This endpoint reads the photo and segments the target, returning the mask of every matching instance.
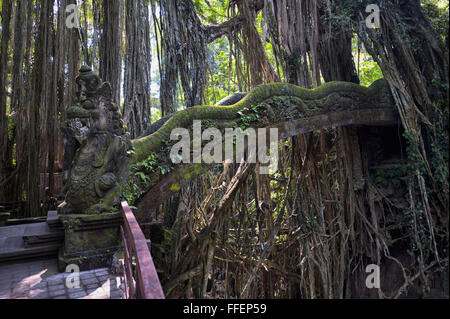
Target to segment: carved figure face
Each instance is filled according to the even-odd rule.
[[[111,102],[111,98],[112,94],[110,85],[107,83],[101,83],[99,77],[88,67],[81,67],[80,74],[76,80],[78,87],[77,97],[78,99],[78,105],[67,108],[67,117],[68,119],[66,127],[70,135],[77,139],[80,144],[84,141],[91,135],[105,132],[115,135],[123,135],[125,132],[123,122],[118,107]]]
[[[100,82],[99,77],[93,73],[91,69],[87,67],[82,67],[80,74],[76,81],[78,88],[77,96],[79,104],[70,108],[67,110],[68,122],[67,128],[74,137],[81,144],[89,135],[98,131],[102,131],[107,129],[107,110],[100,105],[97,92]]]

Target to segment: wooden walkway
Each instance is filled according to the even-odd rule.
[[[124,284],[121,276],[111,274],[107,268],[97,269],[88,271],[80,272],[80,284],[78,288],[68,288],[66,284],[66,279],[69,273],[57,273],[57,259],[43,259],[26,262],[5,264],[0,264],[0,299],[124,299]]]
[[[0,227],[0,299],[145,299],[161,299],[165,298],[149,248],[150,243],[144,236],[132,211],[126,202],[122,202],[121,206],[124,223],[120,228],[124,245],[124,258],[122,262],[123,276],[111,274],[108,268],[90,270],[79,273],[79,285],[73,288],[66,284],[66,278],[72,273],[58,273],[56,255],[64,240],[64,232],[56,211],[49,211],[46,222]]]

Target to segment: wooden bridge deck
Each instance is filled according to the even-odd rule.
[[[151,299],[164,299],[164,294],[148,246],[149,242],[144,236],[130,208],[126,202],[122,202],[122,211],[124,222],[121,228],[125,257],[123,264],[124,276],[112,274],[108,268],[97,269],[85,271],[79,273],[80,284],[76,288],[72,288],[65,282],[70,273],[58,273],[56,254],[64,239],[64,233],[58,218],[56,212],[49,212],[46,222],[11,226],[0,227],[0,299],[130,299],[134,298]]]
[[[65,282],[69,273],[57,273],[57,259],[43,259],[17,263],[0,264],[0,299],[124,299],[124,286],[122,276],[111,274],[107,268],[97,269],[88,271],[80,272],[80,284],[78,288],[68,288]]]

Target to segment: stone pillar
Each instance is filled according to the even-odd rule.
[[[120,226],[123,220],[120,212],[116,213],[108,213],[95,215],[89,214],[65,215],[59,216],[65,228],[65,239],[64,244],[59,253],[58,260],[59,270],[64,272],[68,264],[74,264],[80,267],[80,270],[88,270],[98,268],[110,267],[112,262],[113,255],[121,248],[121,244]]]

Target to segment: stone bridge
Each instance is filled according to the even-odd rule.
[[[221,106],[199,106],[184,110],[176,114],[154,133],[132,141],[133,149],[130,174],[126,191],[133,191],[131,198],[141,212],[147,212],[152,210],[178,190],[190,180],[211,167],[204,163],[179,164],[175,165],[171,163],[169,151],[174,142],[170,140],[171,131],[177,128],[187,128],[192,132],[193,120],[200,120],[208,126],[217,128],[223,133],[225,128],[278,128],[278,138],[282,139],[326,128],[342,126],[375,126],[392,125],[397,123],[397,113],[386,81],[382,79],[375,82],[368,88],[353,83],[343,82],[329,82],[313,90],[306,89],[285,83],[277,83],[262,85],[256,88],[236,104]],[[145,173],[146,179],[142,180],[138,172]]]

